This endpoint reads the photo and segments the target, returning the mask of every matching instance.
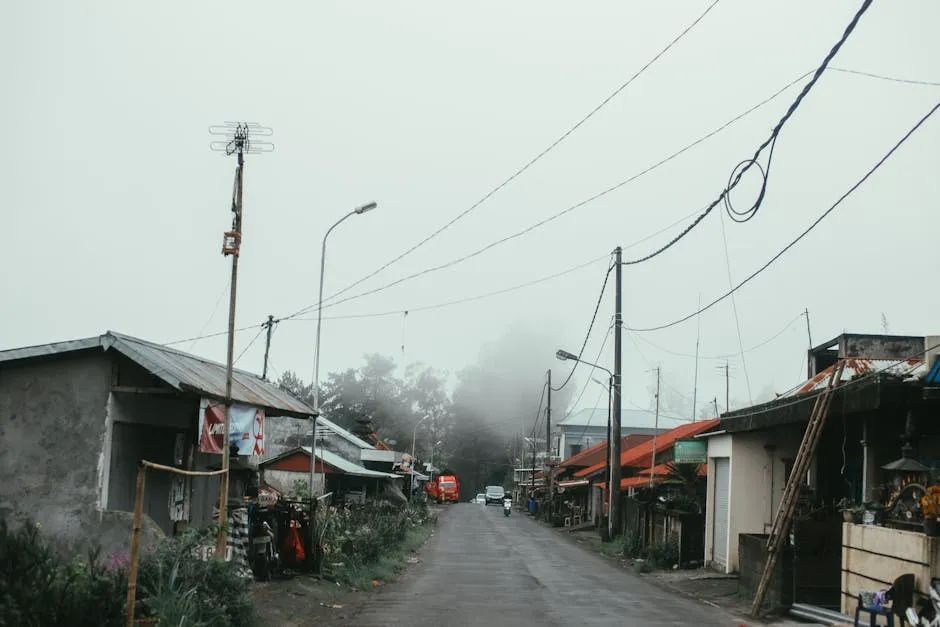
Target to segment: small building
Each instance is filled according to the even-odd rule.
[[[324,493],[333,493],[334,501],[360,503],[370,499],[384,499],[400,503],[404,502],[405,497],[401,490],[402,476],[398,474],[371,470],[344,457],[328,449],[317,447],[315,475],[322,475],[325,479]],[[282,494],[292,494],[297,492],[298,481],[305,487],[309,485],[311,474],[311,447],[298,447],[265,461],[259,465],[262,483],[275,489]]]
[[[231,463],[230,500],[241,502],[264,450],[264,422],[267,415],[309,420],[314,412],[309,406],[256,375],[237,369],[233,374],[233,419],[230,439],[222,434],[226,376],[224,365],[162,345],[110,331],[98,337],[0,351],[0,427],[5,449],[0,461],[4,480],[0,486],[0,516],[11,521],[36,521],[64,549],[78,551],[94,541],[106,548],[127,546],[138,465],[141,459],[189,470],[212,470],[221,468],[221,445],[237,447]],[[145,525],[150,534],[171,534],[187,526],[211,523],[218,500],[218,477],[188,478],[152,470],[146,480]]]
[[[558,422],[556,435],[558,441],[557,450],[562,461],[582,451],[608,440],[608,408],[603,408],[586,408],[572,413]],[[654,412],[647,410],[621,410],[621,436],[636,435],[647,435],[651,436],[655,433],[665,432],[667,428],[656,428]]]
[[[932,356],[924,347],[940,342],[938,338],[844,334],[808,351],[808,380],[769,402],[723,414],[717,431],[707,436],[708,474],[705,545],[705,560],[722,572],[740,572],[742,593],[753,593],[766,559],[766,541],[814,406],[840,362],[845,366],[833,391],[828,416],[802,487],[791,529],[791,543],[782,554],[768,600],[773,608],[798,603],[845,611],[853,609],[855,596],[860,590],[887,588],[898,574],[918,571],[917,589],[925,592],[929,582],[910,555],[929,556],[931,540],[922,533],[914,497],[919,486],[940,483],[940,404],[924,383]],[[877,513],[879,529],[855,530],[856,525],[843,521],[840,503]],[[895,539],[875,549],[870,542],[890,537]],[[905,476],[892,468],[918,468]],[[904,553],[903,560],[890,557]]]

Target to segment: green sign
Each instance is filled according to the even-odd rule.
[[[680,440],[675,442],[674,449],[674,463],[700,464],[707,462],[707,445],[705,441],[701,440]]]

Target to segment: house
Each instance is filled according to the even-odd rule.
[[[844,334],[807,351],[807,381],[768,402],[721,415],[719,430],[707,435],[708,479],[705,540],[705,560],[721,572],[739,572],[744,593],[754,592],[766,559],[766,541],[814,405],[841,361],[844,367],[833,393],[829,413],[803,485],[791,530],[791,543],[781,555],[769,597],[770,606],[806,604],[852,613],[858,591],[888,587],[897,575],[914,571],[921,593],[940,567],[937,540],[922,534],[916,495],[924,486],[940,482],[940,402],[930,391],[928,371],[938,352],[924,349],[940,343],[937,337]],[[845,522],[836,504],[847,501],[865,506],[883,522],[878,527]]]
[[[572,413],[558,422],[556,435],[558,440],[557,450],[562,461],[582,451],[607,440],[608,420],[608,408],[603,408],[586,408]],[[646,410],[621,410],[621,437],[633,434],[650,435],[667,430],[656,426],[654,412]]]
[[[606,514],[600,491],[592,489],[592,481],[585,477],[575,477],[575,473],[589,467],[606,463],[608,452],[606,439],[601,442],[579,452],[561,462],[555,470],[555,485],[566,508],[571,510],[573,516],[581,522],[591,522],[597,526]],[[652,435],[632,434],[621,438],[621,451],[626,451],[651,439]]]
[[[138,465],[141,459],[189,470],[212,470],[221,468],[221,447],[228,444],[239,447],[231,462],[229,499],[239,501],[249,488],[255,465],[264,451],[264,421],[268,415],[308,420],[314,413],[309,406],[256,375],[236,369],[233,374],[233,420],[229,443],[221,432],[226,376],[224,365],[162,345],[110,331],[101,336],[0,351],[0,430],[7,453],[0,458],[4,480],[0,486],[0,518],[37,521],[66,550],[79,550],[92,541],[106,547],[127,547]],[[153,471],[147,474],[144,512],[149,535],[170,534],[190,524],[201,525],[211,522],[218,499],[218,477],[186,477]]]
[[[324,493],[333,493],[334,501],[347,502],[363,502],[368,499],[382,498],[403,504],[405,497],[401,490],[402,476],[394,473],[371,470],[344,457],[327,448],[317,447],[315,475],[324,477]],[[295,493],[297,481],[308,487],[311,474],[311,447],[297,447],[260,463],[259,467],[263,484],[271,487],[283,494]]]

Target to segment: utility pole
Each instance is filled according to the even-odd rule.
[[[620,534],[621,522],[620,495],[621,468],[620,463],[621,435],[621,382],[622,322],[622,249],[618,246],[615,250],[615,317],[614,321],[615,331],[614,346],[613,399],[611,413],[611,427],[608,435],[610,467],[610,484],[608,488],[609,509],[608,528],[608,537],[612,539]]]
[[[230,458],[230,436],[234,350],[234,343],[238,265],[242,232],[243,203],[244,153],[249,152],[259,152],[273,150],[274,145],[267,142],[255,142],[252,137],[272,135],[271,129],[247,123],[227,123],[223,126],[209,127],[210,134],[226,136],[226,141],[212,141],[209,146],[214,150],[224,151],[226,155],[236,155],[237,162],[232,203],[233,222],[231,230],[224,233],[222,255],[232,257],[228,327],[225,396],[224,403],[225,408],[221,451],[222,455],[222,470],[218,508],[218,532],[216,550],[216,557],[225,560],[228,521],[227,516]]]
[[[813,344],[812,340],[810,322],[808,308],[804,309],[804,314],[806,321],[806,325],[808,337],[809,347],[811,349],[813,348]]]
[[[268,361],[269,352],[271,340],[272,330],[275,323],[273,315],[269,315],[267,321],[263,324],[267,328],[266,337],[266,341],[264,357],[262,379],[267,379]]]
[[[730,411],[730,378],[729,363],[726,361],[724,368],[725,372],[726,384],[726,412]]]
[[[551,523],[553,506],[553,490],[554,484],[551,463],[551,395],[552,391],[551,376],[550,368],[547,372],[547,394],[546,417],[546,483],[548,490],[548,506],[547,511],[549,524]]]
[[[695,361],[692,405],[692,422],[696,422],[697,387],[699,360],[700,337],[701,317],[701,313],[697,317],[697,335],[695,353]],[[701,308],[701,293],[699,293],[698,304],[700,310]]]
[[[651,470],[656,467],[656,449],[658,429],[658,422],[660,402],[660,391],[661,367],[656,367],[657,383],[655,401],[655,413],[654,432],[652,440],[652,445]],[[654,472],[651,472],[650,475],[650,488],[653,488],[654,478]]]
[[[713,401],[715,412],[715,418],[718,418],[720,414],[719,415],[719,410],[717,401],[717,397],[713,397]]]

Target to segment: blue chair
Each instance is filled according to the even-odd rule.
[[[914,574],[905,574],[896,579],[891,587],[882,594],[871,592],[858,593],[858,602],[855,613],[854,622],[855,627],[860,627],[860,614],[863,610],[869,614],[869,627],[876,627],[877,616],[885,616],[888,627],[894,627],[894,615],[899,617],[901,627],[907,624],[905,614],[906,608],[913,606],[914,580]],[[890,600],[890,605],[886,604]]]

